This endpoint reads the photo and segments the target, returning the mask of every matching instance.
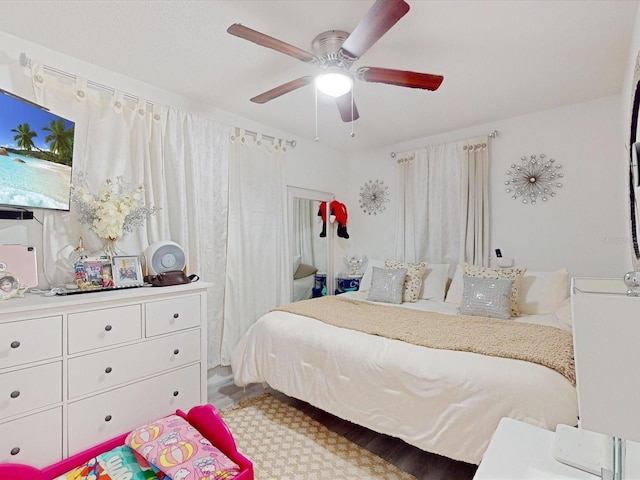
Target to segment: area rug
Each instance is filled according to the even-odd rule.
[[[334,432],[294,407],[285,403],[268,393],[240,402],[238,405],[219,411],[234,436],[238,450],[254,464],[255,480],[280,480],[289,479],[300,480],[333,479],[366,480],[370,479],[401,480],[415,480],[415,477],[399,469],[392,464]]]

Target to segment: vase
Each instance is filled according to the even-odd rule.
[[[105,244],[103,248],[104,254],[110,259],[115,256],[120,255],[120,251],[117,247],[117,238],[107,238]]]

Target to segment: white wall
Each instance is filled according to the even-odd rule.
[[[188,99],[153,86],[79,60],[0,31],[0,87],[28,99],[33,99],[32,81],[19,64],[20,53],[24,52],[30,58],[74,75],[83,76],[93,81],[160,104],[167,105],[196,114],[209,117],[226,124],[240,127],[270,135],[297,141],[296,147],[288,149],[286,181],[288,185],[324,191],[333,192],[337,189],[346,190],[346,176],[335,174],[344,164],[344,155],[317,143],[292,136],[272,128],[209,106],[194,103]],[[28,243],[35,246],[37,251],[41,251],[42,241],[42,229],[37,220],[0,220],[0,243]],[[39,267],[40,287],[44,288],[48,286],[45,282],[41,266]],[[34,212],[36,219],[43,219],[42,211],[36,208]]]
[[[498,129],[499,136],[491,141],[490,177],[491,187],[491,227],[490,242],[492,249],[501,248],[504,256],[515,257],[516,264],[526,266],[532,270],[550,270],[565,266],[573,276],[604,276],[619,277],[631,269],[626,196],[626,164],[622,137],[623,127],[620,120],[620,96],[613,96],[589,102],[515,118],[436,136],[427,137],[352,156],[349,162],[349,189],[345,196],[351,205],[357,206],[360,187],[369,179],[380,179],[390,186],[391,198],[388,209],[382,215],[370,216],[353,207],[350,219],[351,236],[349,250],[376,258],[392,258],[394,254],[395,230],[395,210],[397,206],[396,165],[389,153],[487,134]],[[562,165],[565,175],[563,188],[559,189],[555,198],[533,205],[525,205],[505,192],[506,172],[511,164],[520,162],[521,155],[542,154],[555,158]]]

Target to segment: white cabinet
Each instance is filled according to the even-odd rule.
[[[206,365],[206,315],[207,283],[199,282],[193,284],[159,288],[148,287],[56,297],[32,295],[0,302],[0,462],[23,463],[41,468],[157,418],[207,402]]]

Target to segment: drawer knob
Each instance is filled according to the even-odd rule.
[[[21,344],[20,341],[16,341],[18,340],[11,342],[10,347],[14,349],[17,348],[19,348]]]
[[[173,316],[174,320],[175,319],[179,318],[179,313],[174,313]]]
[[[106,373],[108,374],[112,372],[112,368],[111,367],[107,367],[105,370],[105,374]]]
[[[179,353],[179,349],[176,349],[173,351],[174,355],[178,355]]]
[[[173,396],[176,397],[179,395],[179,390],[178,392],[177,390],[173,392]]]
[[[21,392],[16,390],[11,392],[10,397],[14,399],[19,397]]]
[[[112,420],[112,416],[111,415],[107,415],[105,418],[105,422],[108,422]]]
[[[14,456],[20,453],[20,449],[19,447],[15,447],[11,449],[10,453],[13,457]]]
[[[112,330],[112,326],[108,324],[108,325],[105,326],[105,331],[109,332],[110,331]]]

